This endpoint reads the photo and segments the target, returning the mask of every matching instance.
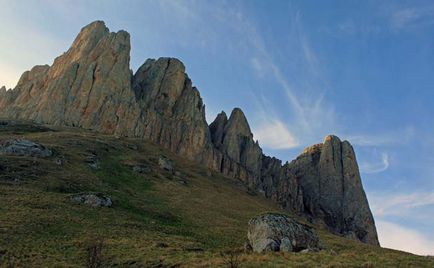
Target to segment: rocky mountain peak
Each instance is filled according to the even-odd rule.
[[[262,150],[257,143],[253,140],[253,136],[246,118],[244,114],[240,108],[234,108],[228,120],[224,112],[220,113],[210,126],[210,132],[213,145],[223,153],[225,159],[229,159],[242,167],[249,173],[251,177],[259,178],[262,162]],[[221,164],[221,171],[224,173],[228,173],[226,171],[234,169],[231,164]],[[250,180],[249,184],[254,184],[256,183]],[[246,175],[238,175],[242,177],[249,177]]]
[[[34,81],[41,80],[42,77],[46,74],[50,67],[49,65],[36,65],[29,71],[24,72],[21,76],[17,84],[17,87],[21,88],[25,85]]]
[[[227,124],[225,128],[227,133],[232,134],[248,137],[253,137],[253,135],[251,132],[250,127],[246,118],[243,112],[240,108],[234,108],[232,111]]]
[[[77,36],[74,41],[72,47],[76,47],[81,43],[88,43],[93,40],[99,41],[103,36],[107,36],[110,32],[103,21],[95,21],[87,25],[82,28]]]
[[[12,90],[0,89],[0,117],[24,119],[50,124],[81,127],[109,134],[143,138],[154,142],[185,158],[195,161],[232,178],[239,179],[285,208],[302,214],[329,227],[331,231],[372,244],[378,244],[374,222],[363,189],[353,149],[349,143],[331,135],[324,138],[324,143],[307,148],[297,159],[282,166],[281,160],[263,155],[261,147],[255,142],[248,121],[240,108],[234,108],[229,117],[223,112],[208,126],[205,117],[205,107],[198,91],[186,73],[184,64],[176,58],[147,59],[134,75],[130,72],[130,36],[126,31],[110,32],[102,21],[96,21],[83,28],[67,51],[56,59],[52,65],[36,66],[22,75],[16,87]]]
[[[226,124],[227,126],[228,119],[226,114],[223,110],[222,112],[218,114],[216,118],[209,126],[210,131],[213,144],[219,149],[221,148],[223,142],[224,136],[224,131]]]
[[[374,222],[365,193],[363,189],[354,151],[350,143],[346,141],[342,142],[337,136],[330,135],[324,138],[324,143],[307,148],[298,158],[290,163],[289,168],[290,172],[298,178],[303,194],[303,203],[308,214],[312,215],[313,221],[322,221],[329,227],[331,231],[372,244],[378,245],[378,240]]]
[[[1,94],[4,93],[2,94],[6,93],[6,87],[4,86],[3,85],[0,89],[0,94]]]
[[[185,72],[185,67],[182,62],[175,58],[159,58],[158,60],[148,59],[138,70],[134,76],[133,88],[137,98],[143,101],[148,105],[152,107],[162,114],[173,111],[172,109],[179,98],[184,88],[187,86],[191,87],[191,82]]]

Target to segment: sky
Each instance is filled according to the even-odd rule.
[[[12,89],[23,72],[38,64],[52,64],[55,57],[66,51],[81,28],[95,20],[104,20],[111,31],[126,30],[131,34],[131,69],[136,70],[147,58],[176,57],[183,61],[189,76],[200,92],[206,106],[207,120],[209,124],[222,109],[229,114],[234,107],[240,107],[246,114],[254,135],[266,154],[276,156],[285,161],[291,161],[307,146],[321,142],[326,135],[333,134],[350,141],[355,148],[364,186],[376,223],[381,246],[426,255],[434,255],[434,133],[434,1],[405,1],[335,0],[321,1],[309,0],[187,1],[165,0],[155,1],[73,0],[40,0],[30,1],[0,0],[0,84]]]

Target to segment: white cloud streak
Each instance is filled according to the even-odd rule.
[[[415,208],[430,206],[434,206],[434,192],[415,192],[417,193],[401,194],[394,194],[374,193],[370,195],[370,202],[374,215],[379,217],[390,216],[407,216],[411,214]]]
[[[344,138],[349,141],[354,145],[362,146],[366,147],[387,146],[394,146],[404,144],[406,144],[412,140],[415,136],[415,130],[412,126],[408,126],[402,129],[398,129],[393,132],[388,133],[372,134],[367,134],[349,135]]]
[[[330,134],[327,130],[332,129],[337,132],[336,119],[336,115],[333,107],[326,103],[324,99],[324,92],[321,85],[317,82],[313,87],[315,90],[314,94],[307,94],[308,90],[302,86],[291,83],[287,76],[282,69],[276,62],[270,53],[271,49],[267,47],[264,39],[257,31],[254,25],[246,18],[238,12],[234,19],[238,20],[235,24],[239,31],[246,35],[248,44],[245,46],[252,48],[251,63],[252,68],[260,79],[266,77],[272,77],[279,86],[286,96],[289,104],[288,108],[293,111],[286,118],[285,122],[280,121],[274,116],[266,122],[259,123],[260,126],[265,125],[275,127],[279,125],[274,123],[279,121],[297,142],[292,144],[306,145],[319,137],[316,136]],[[292,52],[294,58],[298,58],[299,63],[306,69],[304,81],[312,81],[319,78],[323,83],[320,64],[305,35],[301,25],[301,14],[297,12],[293,15],[292,22],[292,28],[288,34],[297,50],[296,52]],[[268,115],[277,113],[274,109],[273,105],[259,105],[261,111],[258,113]],[[266,141],[263,137],[260,144],[273,144],[273,141]],[[285,127],[286,122],[291,127]]]
[[[417,231],[413,229],[409,228],[387,221],[381,220],[377,220],[376,223],[380,243],[382,247],[405,251],[420,255],[434,255],[434,240],[430,239],[424,234]]]
[[[296,139],[293,135],[287,128],[284,123],[276,119],[272,119],[272,120],[265,122],[255,129],[256,137],[261,144],[264,148],[277,149],[288,149],[293,148],[298,146]]]
[[[411,6],[392,10],[390,16],[390,25],[393,30],[398,31],[405,30],[411,28],[413,29],[419,27],[429,25],[434,25],[434,7],[432,4],[425,6]]]
[[[382,152],[380,161],[372,162],[361,162],[359,166],[360,166],[360,171],[363,173],[369,174],[378,173],[382,172],[388,169],[390,164],[389,161],[389,156],[387,153],[383,153]]]

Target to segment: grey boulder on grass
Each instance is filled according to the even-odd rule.
[[[19,156],[42,157],[48,157],[52,155],[52,151],[42,145],[29,140],[23,139],[11,139],[9,140],[4,140],[0,141],[0,154],[15,155]]]
[[[248,243],[254,252],[274,252],[278,251],[285,252],[299,252],[304,250],[313,251],[318,251],[321,247],[319,238],[311,227],[300,223],[283,214],[279,214],[267,213],[251,219],[248,225]]]
[[[80,193],[71,196],[71,201],[75,203],[84,204],[94,207],[111,207],[113,204],[111,198],[99,193]]]

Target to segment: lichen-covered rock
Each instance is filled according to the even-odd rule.
[[[0,141],[0,154],[16,155],[20,156],[43,157],[48,157],[52,155],[52,151],[42,145],[29,140],[23,139],[12,139],[10,140],[6,140]]]
[[[320,242],[318,237],[311,227],[297,222],[285,215],[279,214],[273,214],[269,213],[254,218],[249,221],[248,232],[247,234],[249,242],[254,252],[278,251],[287,252],[298,252],[305,249],[320,249]]]
[[[174,171],[174,165],[172,161],[164,156],[160,156],[158,160],[158,164],[160,167],[161,168],[167,171],[172,172]]]
[[[100,169],[100,162],[98,157],[95,153],[91,152],[85,157],[84,161],[91,169],[95,169],[96,170]]]
[[[285,237],[281,239],[280,248],[279,246],[279,251],[284,252],[293,252],[294,250],[294,248],[291,241],[288,237]]]
[[[136,165],[132,167],[133,171],[139,173],[149,173],[151,172],[151,168],[149,166],[145,165]]]
[[[77,203],[85,204],[94,207],[111,207],[113,204],[111,198],[99,193],[79,193],[81,194],[77,194],[70,197],[72,202]]]
[[[341,142],[339,138],[335,136],[327,136],[322,144],[309,147],[297,159],[290,163],[289,171],[297,177],[302,189],[304,202],[306,211],[314,221],[322,220],[333,232],[344,235],[348,237],[356,237],[361,241],[371,244],[379,245],[373,217],[369,208],[365,193],[362,186],[355,155],[352,147],[347,141]]]

